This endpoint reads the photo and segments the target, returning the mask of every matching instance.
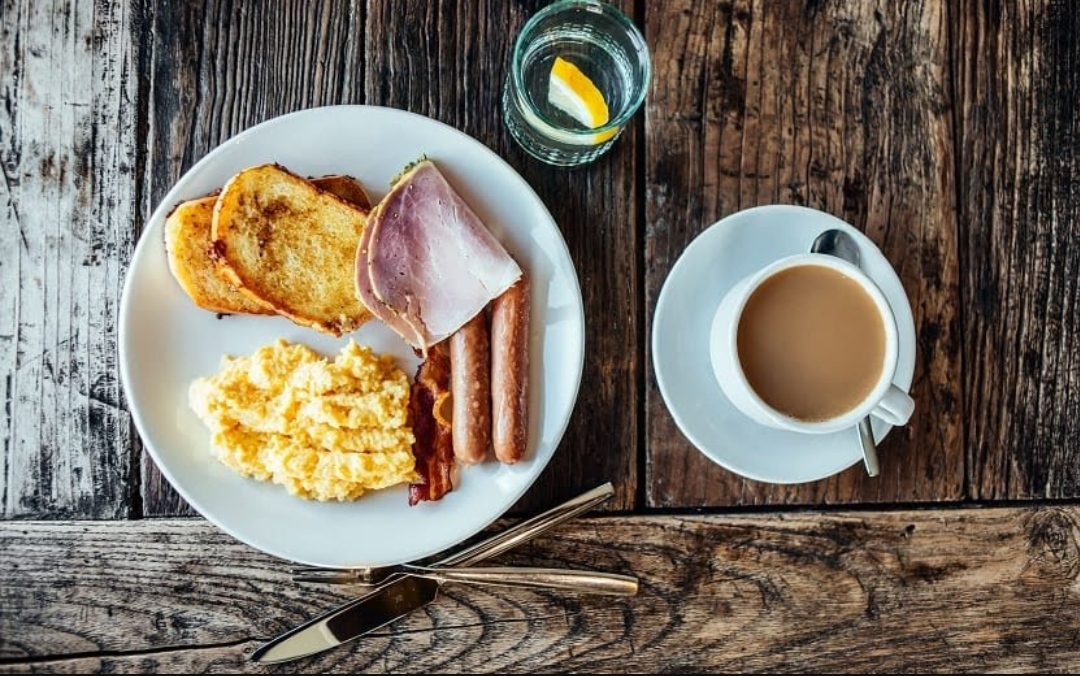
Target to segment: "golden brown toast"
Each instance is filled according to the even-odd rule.
[[[212,254],[220,272],[244,294],[296,322],[336,336],[355,330],[372,316],[355,294],[355,259],[358,242],[367,222],[367,213],[282,166],[272,163],[248,168],[237,173],[224,186],[215,203],[212,230]]]
[[[217,267],[210,254],[212,219],[217,196],[211,196],[187,201],[180,204],[170,213],[165,222],[165,242],[168,264],[173,275],[181,287],[198,307],[217,313],[240,314],[276,314],[272,308],[239,292],[234,285],[226,281],[218,272]]]
[[[197,306],[213,312],[232,314],[276,314],[276,310],[270,305],[241,292],[221,274],[211,254],[212,219],[217,194],[180,203],[168,216],[165,223],[165,242],[168,262],[171,272],[181,287]],[[370,199],[361,184],[351,177],[343,175],[329,175],[311,180],[314,184],[335,194],[365,211],[371,208]]]

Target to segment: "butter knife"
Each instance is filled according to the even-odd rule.
[[[399,572],[390,577],[371,592],[317,617],[273,639],[255,650],[249,659],[264,664],[286,662],[318,653],[348,642],[387,624],[433,601],[437,595],[442,582]],[[614,492],[612,484],[608,482],[587,492],[433,564],[432,569],[456,566],[468,566],[500,554],[565,522],[610,498]]]

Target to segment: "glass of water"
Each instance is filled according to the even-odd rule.
[[[552,165],[570,167],[590,162],[608,149],[643,102],[650,83],[651,61],[648,47],[641,33],[631,20],[616,7],[598,0],[559,0],[542,9],[528,20],[516,40],[503,95],[503,117],[514,139],[531,155]]]

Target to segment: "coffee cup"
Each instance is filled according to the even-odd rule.
[[[722,299],[711,322],[710,356],[715,377],[726,397],[746,416],[769,427],[819,435],[853,427],[868,413],[891,425],[906,425],[915,409],[912,397],[892,383],[897,364],[899,346],[898,331],[890,305],[877,285],[858,267],[839,258],[819,253],[802,253],[778,260],[739,280]]]

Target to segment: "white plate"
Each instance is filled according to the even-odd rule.
[[[710,361],[708,338],[716,307],[729,288],[751,272],[779,258],[809,250],[814,238],[825,229],[840,228],[852,235],[860,247],[863,268],[882,290],[895,315],[899,336],[899,356],[894,383],[906,392],[910,388],[915,364],[915,329],[910,304],[899,278],[877,246],[858,230],[829,214],[798,206],[771,205],[746,209],[719,220],[694,239],[675,263],[659,294],[653,324],[652,347],[654,367],[660,392],[679,429],[697,448],[718,465],[752,480],[782,484],[810,482],[831,476],[863,460],[855,428],[825,435],[808,435],[768,428],[742,415],[723,393],[715,379]],[[892,427],[873,418],[874,438],[880,442]]]
[[[164,198],[147,224],[133,255],[121,301],[119,345],[122,382],[137,429],[157,466],[182,496],[206,518],[242,542],[284,559],[315,566],[383,565],[414,560],[442,551],[472,536],[499,517],[523,495],[550,460],[564,432],[577,397],[584,355],[584,316],[578,279],[560,230],[535,192],[510,166],[480,142],[438,121],[400,110],[368,106],[336,106],[302,111],[266,121],[228,140],[192,167]],[[279,317],[218,316],[196,307],[175,282],[168,269],[163,240],[164,217],[177,202],[216,191],[238,169],[273,161],[304,175],[347,173],[359,179],[375,201],[388,190],[391,179],[408,163],[425,154],[432,159],[532,279],[530,401],[530,445],[524,460],[510,467],[493,460],[461,470],[454,489],[440,500],[409,507],[405,485],[368,493],[353,503],[320,503],[291,496],[281,486],[240,477],[210,456],[208,431],[186,404],[190,381],[218,370],[222,354],[246,355],[280,337],[334,355],[350,338],[395,356],[411,379],[419,362],[405,342],[376,320],[337,340]]]

